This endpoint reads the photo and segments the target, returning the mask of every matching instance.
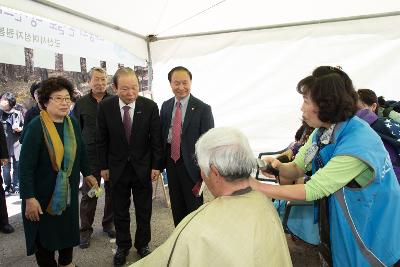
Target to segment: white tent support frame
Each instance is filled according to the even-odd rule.
[[[147,59],[148,67],[148,78],[149,76],[148,83],[148,87],[151,92],[152,86],[153,73],[152,64],[152,59],[150,45],[150,37],[146,39],[147,50],[148,54],[148,61]]]
[[[365,19],[388,17],[393,16],[400,16],[400,11],[391,12],[372,14],[356,16],[344,17],[320,20],[304,21],[300,22],[279,24],[256,27],[243,28],[219,31],[208,32],[189,34],[178,35],[161,37],[156,39],[156,41],[161,40],[165,40],[181,38],[203,36],[221,34],[238,32],[249,31],[253,31],[271,29],[292,27],[309,25],[318,24],[340,22]]]

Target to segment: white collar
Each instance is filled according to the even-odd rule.
[[[118,97],[119,101],[119,106],[121,110],[124,106],[130,106],[132,110],[135,108],[135,104],[136,100],[133,102],[129,104],[126,104],[119,98]]]

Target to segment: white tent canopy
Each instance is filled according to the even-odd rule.
[[[229,30],[299,22],[321,20],[392,12],[400,10],[400,2],[395,0],[380,1],[376,0],[355,0],[351,1],[339,0],[329,2],[314,0],[291,1],[287,0],[275,1],[251,0],[244,1],[238,0],[151,0],[112,0],[85,1],[75,0],[54,0],[16,1],[10,0],[11,5],[19,8],[23,7],[27,13],[32,9],[23,2],[34,2],[79,14],[100,20],[128,30],[142,36],[155,35],[162,37],[177,35]],[[42,11],[41,15],[57,20],[50,12]],[[39,15],[37,10],[35,14]]]
[[[0,0],[2,5],[45,17],[89,31],[121,45],[141,59],[151,60],[153,72],[153,88],[155,100],[159,103],[172,96],[166,76],[169,70],[176,65],[184,65],[193,72],[192,94],[212,105],[216,126],[236,126],[246,133],[255,152],[280,149],[293,140],[294,132],[300,124],[301,96],[296,93],[295,86],[300,79],[311,73],[312,69],[319,65],[341,65],[353,80],[356,87],[370,88],[390,99],[400,99],[400,93],[396,90],[399,82],[400,64],[400,1],[349,1],[339,0],[331,2],[310,0],[277,2],[256,0],[194,1],[155,0],[141,1],[88,1],[56,0],[50,1]],[[155,35],[158,39],[149,43],[148,35]],[[209,34],[216,32],[226,32],[222,34]]]

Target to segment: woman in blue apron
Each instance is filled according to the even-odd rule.
[[[262,184],[255,180],[252,181],[252,187],[263,192],[268,196],[275,199],[317,201],[314,214],[319,223],[321,243],[320,252],[327,264],[335,266],[393,266],[400,258],[400,228],[390,226],[400,224],[400,189],[388,154],[380,138],[369,125],[354,115],[357,110],[357,94],[348,75],[338,67],[320,66],[314,70],[312,74],[298,82],[297,90],[303,97],[302,112],[304,121],[310,126],[316,128],[305,145],[300,149],[292,163],[282,163],[271,156],[263,159],[278,170],[281,184],[289,184],[282,186]],[[292,182],[309,170],[313,172],[307,184],[292,184]],[[271,178],[271,174],[263,173]]]

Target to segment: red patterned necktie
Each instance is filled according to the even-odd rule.
[[[132,122],[131,117],[129,113],[129,111],[131,107],[127,105],[123,107],[124,112],[123,117],[123,123],[125,131],[125,133],[128,143],[130,142],[130,138],[131,132]]]
[[[176,104],[176,109],[173,124],[172,130],[171,147],[171,158],[173,159],[175,163],[179,160],[180,156],[180,149],[181,137],[180,139],[182,124],[182,116],[181,103],[178,101]]]

